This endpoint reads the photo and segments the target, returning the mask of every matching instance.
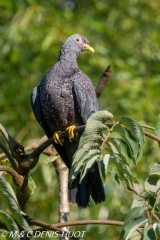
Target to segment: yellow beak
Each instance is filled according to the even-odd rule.
[[[83,44],[84,47],[88,50],[94,53],[94,50],[91,46],[87,44]]]

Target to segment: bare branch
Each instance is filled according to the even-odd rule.
[[[111,66],[109,65],[104,72],[101,77],[99,81],[95,90],[96,90],[96,94],[98,98],[100,95],[101,95],[105,85],[108,81],[111,74]]]
[[[120,221],[106,220],[81,220],[69,222],[53,224],[47,224],[38,220],[32,219],[27,220],[28,219],[26,219],[28,223],[31,225],[39,226],[49,230],[53,230],[54,232],[54,227],[59,228],[67,226],[71,226],[86,225],[96,224],[105,225],[121,226],[125,223]]]
[[[144,133],[146,136],[155,140],[158,142],[160,142],[160,138],[155,135],[148,132],[144,131]]]
[[[5,129],[2,125],[1,123],[0,125],[0,130],[2,134],[5,138],[9,146],[10,151],[12,155],[18,162],[23,160],[23,159],[26,155],[24,151],[24,147],[18,143],[15,139],[13,139],[10,135]]]
[[[5,154],[9,160],[14,170],[17,171],[17,165],[14,159],[9,151],[1,141],[0,142],[0,147]]]
[[[12,176],[13,180],[13,182],[14,182],[16,186],[21,187],[23,183],[24,179],[24,177],[20,175],[13,169],[9,167],[5,166],[0,166],[0,171],[4,171],[8,173]]]
[[[137,195],[140,194],[140,191],[137,185],[135,185],[132,187],[128,185],[127,184],[127,188],[130,192],[131,191]]]
[[[48,139],[46,135],[45,135],[37,141],[32,143],[26,147],[25,146],[25,151],[33,150],[38,148],[42,143]]]
[[[53,162],[59,181],[59,221],[60,223],[64,222],[68,222],[69,212],[68,194],[68,178],[69,170],[61,159],[60,158]],[[63,231],[68,231],[68,229],[67,227],[63,227]],[[66,238],[65,236],[61,236],[61,240],[66,240]]]

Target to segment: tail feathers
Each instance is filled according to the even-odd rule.
[[[105,194],[103,184],[100,175],[98,165],[96,162],[89,171],[86,177],[82,180],[80,184],[79,185],[80,175],[77,176],[73,182],[71,186],[69,186],[69,192],[68,196],[69,198],[69,202],[73,203],[77,203],[78,206],[84,208],[85,208],[89,205],[90,201],[90,195],[96,204],[103,202],[104,200],[105,202]]]
[[[92,197],[92,198],[96,204],[100,203],[104,201],[105,201],[105,194],[103,185],[100,175],[98,165],[96,162],[92,167],[88,173],[88,178],[89,190],[90,194]]]
[[[73,203],[77,203],[78,206],[84,208],[85,208],[89,205],[90,199],[89,189],[88,185],[85,181],[85,179],[80,183],[82,184],[79,184],[80,176],[81,175],[78,175],[73,182],[71,186],[70,188],[69,186],[69,192],[68,196],[69,198],[69,202]]]

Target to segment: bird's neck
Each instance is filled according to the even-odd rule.
[[[66,73],[69,72],[69,73],[77,71],[75,70],[80,68],[78,68],[77,58],[79,54],[78,54],[74,52],[65,52],[64,54],[64,51],[62,55],[61,52],[58,59],[58,61],[62,67],[64,72]]]

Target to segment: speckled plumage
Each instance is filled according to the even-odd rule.
[[[31,103],[33,111],[39,123],[48,137],[52,137],[56,131],[63,131],[68,127],[72,125],[79,126],[85,124],[90,115],[98,110],[97,98],[96,97],[95,90],[91,81],[88,76],[83,73],[79,68],[76,60],[81,51],[87,50],[84,46],[84,44],[88,44],[88,40],[84,37],[78,34],[74,34],[66,40],[60,51],[57,63],[51,67],[51,68],[41,81],[40,85],[33,89],[31,96]],[[69,189],[69,198],[70,202],[76,202],[80,206],[85,207],[88,205],[90,198],[90,194],[96,203],[99,203],[105,199],[104,191],[100,177],[97,164],[95,164],[92,169],[81,184],[79,184],[79,175],[77,178]],[[78,147],[79,139],[81,134],[79,133],[71,143],[68,138],[65,138],[63,146],[55,143],[54,146],[69,169],[71,167],[72,159],[74,153]],[[76,42],[78,38],[80,42]]]

